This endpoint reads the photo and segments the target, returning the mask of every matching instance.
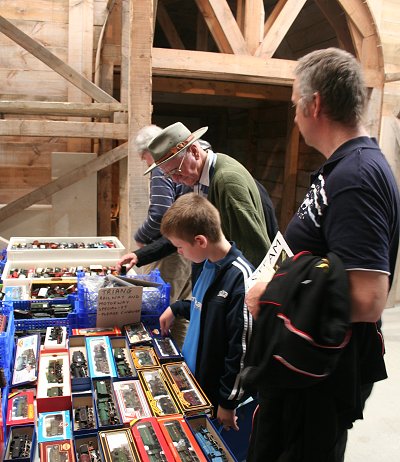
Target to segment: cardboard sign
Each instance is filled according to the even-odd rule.
[[[97,320],[96,327],[121,326],[125,324],[140,322],[143,287],[128,285],[127,286],[106,288],[100,289],[98,293]]]

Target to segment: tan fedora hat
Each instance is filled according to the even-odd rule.
[[[203,127],[192,133],[190,131],[182,122],[177,122],[163,129],[161,133],[151,140],[148,146],[148,151],[153,155],[154,163],[145,171],[144,176],[150,172],[155,168],[174,158],[184,149],[185,149],[201,137],[208,129],[208,127]]]

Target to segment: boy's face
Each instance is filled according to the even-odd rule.
[[[177,248],[177,252],[184,257],[189,260],[196,263],[200,263],[208,258],[207,247],[207,240],[204,235],[199,235],[194,237],[194,242],[190,243],[186,241],[179,238],[175,237],[168,236],[168,238],[173,245]]]

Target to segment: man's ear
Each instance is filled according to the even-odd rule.
[[[200,158],[200,151],[197,145],[196,144],[192,144],[188,149],[189,149],[193,157],[197,160]]]
[[[195,243],[199,245],[201,248],[205,248],[207,246],[208,242],[207,238],[203,235],[196,235],[194,239]]]
[[[315,117],[315,118],[319,116],[321,112],[321,97],[319,92],[315,92],[313,95],[313,99],[311,105],[310,104],[312,116]]]

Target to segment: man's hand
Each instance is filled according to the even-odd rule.
[[[169,333],[170,328],[175,318],[171,308],[169,306],[163,313],[160,317],[159,319],[161,334],[166,337]]]
[[[233,410],[229,409],[226,409],[220,406],[218,406],[217,415],[217,421],[222,425],[225,430],[230,430],[230,428],[234,429],[235,431],[239,431],[239,427],[237,425],[237,419],[236,414],[234,408]]]
[[[126,264],[126,272],[130,270],[132,267],[138,263],[138,258],[136,254],[134,253],[128,253],[121,257],[121,259],[117,262],[116,267],[117,271],[121,273],[121,267]]]
[[[261,297],[265,291],[268,283],[262,282],[258,282],[250,289],[245,298],[245,303],[249,311],[255,320],[257,319],[260,309],[259,301]]]

